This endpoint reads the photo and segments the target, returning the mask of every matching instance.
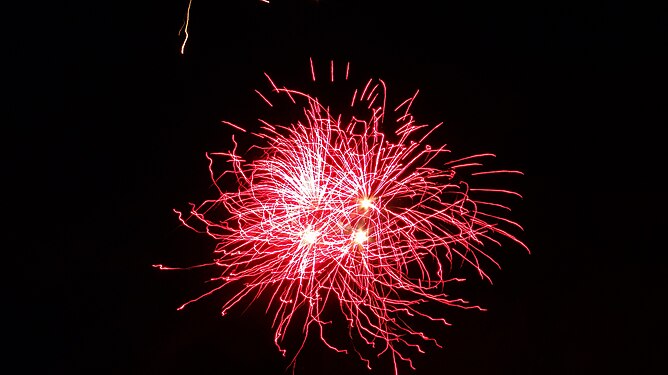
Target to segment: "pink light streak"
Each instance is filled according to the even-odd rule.
[[[523,228],[503,216],[510,208],[493,200],[500,196],[520,196],[513,191],[486,187],[471,188],[463,179],[476,175],[521,174],[512,170],[480,170],[483,160],[495,155],[481,154],[449,161],[446,146],[433,147],[423,143],[437,127],[419,124],[410,112],[417,93],[388,113],[396,122],[394,135],[388,137],[381,128],[386,115],[386,84],[381,80],[369,80],[359,91],[355,89],[348,113],[333,113],[316,98],[299,91],[279,87],[265,74],[275,97],[287,96],[296,107],[297,116],[284,125],[261,120],[261,130],[254,134],[260,138],[261,157],[245,161],[234,138],[232,151],[207,154],[213,183],[219,195],[192,206],[188,215],[176,211],[183,225],[213,238],[217,243],[212,262],[194,267],[213,267],[221,274],[212,280],[220,284],[203,295],[186,302],[179,310],[226,287],[236,292],[222,305],[222,316],[243,301],[251,303],[263,295],[268,297],[267,313],[273,315],[274,341],[281,353],[287,355],[283,343],[290,328],[303,333],[301,344],[294,355],[292,365],[310,335],[317,334],[326,346],[338,352],[355,353],[371,368],[369,357],[352,346],[340,347],[330,339],[334,331],[347,331],[352,341],[364,343],[377,355],[389,355],[396,372],[403,361],[413,368],[411,355],[423,352],[423,343],[439,344],[425,333],[412,328],[411,321],[419,318],[449,326],[445,318],[424,313],[424,305],[435,304],[470,309],[484,309],[444,293],[448,283],[465,281],[454,275],[456,263],[471,265],[483,279],[489,279],[482,263],[498,264],[485,250],[491,245],[499,247],[505,239],[527,248],[512,232]],[[213,172],[214,160],[222,159],[231,168],[219,175]],[[219,182],[231,174],[238,185],[233,190]],[[334,309],[345,326],[337,326],[327,317]],[[240,125],[222,121],[234,129],[246,132]],[[334,63],[330,62],[330,78],[334,79]],[[267,104],[273,106],[266,96],[255,90]],[[311,78],[316,79],[315,69],[311,60]],[[224,220],[212,218],[222,212]],[[350,74],[346,64],[345,80]]]

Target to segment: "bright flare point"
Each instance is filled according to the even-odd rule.
[[[309,244],[313,244],[316,242],[319,235],[318,231],[313,231],[309,229],[303,233],[302,238],[305,243]]]
[[[374,206],[371,200],[367,198],[364,198],[360,200],[360,207],[366,210]]]
[[[354,242],[360,245],[362,245],[366,242],[368,238],[367,236],[367,232],[363,230],[357,230],[354,237]]]

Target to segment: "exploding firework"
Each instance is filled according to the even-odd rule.
[[[278,85],[266,74],[273,96],[256,91],[270,107],[280,96],[298,111],[290,123],[276,124],[261,120],[261,130],[253,133],[231,122],[225,123],[260,140],[250,148],[259,155],[247,161],[234,138],[232,151],[207,154],[217,197],[192,205],[188,215],[177,211],[182,224],[216,240],[215,259],[204,265],[218,269],[217,286],[179,308],[228,287],[234,291],[221,307],[223,315],[243,301],[250,303],[263,296],[273,320],[276,347],[285,355],[285,338],[291,328],[302,333],[294,359],[314,331],[331,350],[356,353],[370,368],[369,353],[390,356],[396,373],[402,360],[412,367],[411,355],[421,351],[426,341],[438,346],[436,340],[410,325],[414,318],[447,325],[445,318],[425,312],[430,304],[480,309],[464,300],[446,295],[447,283],[464,281],[455,275],[459,263],[468,263],[482,278],[489,278],[482,266],[496,263],[487,252],[488,245],[501,246],[505,238],[526,248],[511,232],[522,228],[502,214],[510,209],[494,198],[500,195],[519,196],[513,191],[471,186],[464,180],[476,176],[520,172],[508,170],[483,170],[481,161],[494,155],[482,154],[451,160],[445,146],[431,147],[425,142],[436,127],[418,124],[410,111],[417,93],[386,114],[386,84],[381,80],[370,80],[353,92],[345,113],[336,113],[314,96]],[[350,341],[347,348],[331,340],[334,331],[347,331]],[[222,174],[214,174],[214,160],[221,159],[231,166]],[[383,133],[383,124],[390,117],[396,121],[393,134]],[[238,184],[233,190],[220,181],[233,177]],[[334,82],[334,65],[332,61],[327,79]],[[312,79],[317,80],[311,61]],[[346,64],[345,80],[350,69]]]

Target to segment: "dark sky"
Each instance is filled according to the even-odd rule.
[[[663,251],[665,146],[661,131],[665,124],[665,9],[642,9],[625,2],[536,2],[532,4],[432,1],[316,1],[194,0],[186,54],[179,54],[182,38],[178,34],[187,6],[187,1],[27,4],[12,10],[5,49],[10,67],[4,70],[9,109],[5,114],[6,194],[8,294],[4,304],[8,357],[27,373],[108,374],[285,374],[288,363],[274,347],[270,319],[259,304],[220,317],[221,300],[214,297],[177,312],[178,305],[206,290],[207,271],[159,272],[150,266],[157,263],[182,266],[208,261],[214,243],[180,226],[174,211],[211,195],[205,152],[230,148],[230,129],[219,124],[223,119],[254,127],[261,104],[253,90],[267,88],[263,72],[285,85],[309,85],[309,57],[324,73],[330,60],[351,64],[352,79],[382,78],[388,85],[388,100],[396,104],[420,89],[414,113],[422,122],[446,124],[434,136],[459,154],[494,152],[497,165],[526,172],[510,186],[524,195],[512,215],[526,228],[521,237],[533,251],[530,255],[519,248],[494,249],[503,269],[490,271],[495,284],[475,281],[461,291],[465,298],[488,309],[485,313],[444,308],[454,326],[429,328],[445,348],[427,347],[427,354],[415,357],[416,374],[522,374],[659,373],[665,348],[665,314],[660,307],[665,291]],[[385,356],[370,373],[354,356],[338,355],[312,339],[299,358],[297,374],[390,374],[392,369]],[[399,373],[414,373],[402,366]]]

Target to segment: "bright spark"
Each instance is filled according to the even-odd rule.
[[[306,229],[302,235],[302,240],[307,244],[313,244],[317,241],[319,234],[319,232],[310,229]]]
[[[365,210],[372,208],[373,206],[372,200],[371,200],[368,198],[362,198],[360,201],[360,207]]]
[[[362,245],[366,242],[368,238],[367,236],[367,232],[363,230],[357,230],[354,237],[354,242],[360,245]]]

